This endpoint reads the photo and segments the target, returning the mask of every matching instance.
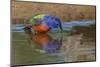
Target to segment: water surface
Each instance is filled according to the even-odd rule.
[[[71,26],[70,29],[71,27],[70,31],[66,31],[65,31],[61,33],[57,31],[48,32],[47,34],[28,34],[21,30],[20,29],[16,30],[13,29],[12,32],[12,65],[19,65],[40,64],[57,63],[61,63],[66,62],[64,63],[75,62],[91,61],[95,61],[96,60],[95,57],[95,49],[96,51],[95,44],[96,46],[95,41],[95,24],[91,24],[93,25],[83,26],[79,25],[72,28]],[[23,28],[23,25],[16,25],[18,26],[22,28]],[[66,30],[67,30],[68,27],[65,27],[67,28],[63,28]]]

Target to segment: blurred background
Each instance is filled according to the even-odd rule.
[[[19,20],[19,23],[24,23],[22,22],[29,19],[27,18],[29,18],[35,15],[40,14],[47,14],[59,17],[62,21],[63,22],[77,20],[82,20],[86,19],[84,20],[89,19],[87,20],[95,19],[96,15],[95,16],[96,12],[95,14],[96,9],[95,6],[85,5],[84,6],[80,5],[73,5],[67,4],[69,5],[63,4],[55,4],[51,3],[53,4],[49,3],[40,3],[42,2],[38,3],[32,2],[18,1],[12,0],[12,6],[11,4],[12,10],[12,20],[13,22],[11,23],[16,23],[16,19],[18,23]]]

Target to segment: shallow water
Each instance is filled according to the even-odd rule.
[[[91,26],[89,25],[95,24],[96,21],[94,20],[82,20],[80,21],[73,21],[67,22],[63,22],[62,25],[64,31],[72,31],[73,27],[78,26],[86,26],[84,27],[89,26]],[[23,31],[24,25],[25,24],[13,24],[11,28],[12,31],[15,32],[25,32]],[[55,30],[57,29],[52,29]]]
[[[64,63],[72,62],[76,62],[89,61],[93,61],[97,60],[95,58],[95,49],[96,51],[95,45],[96,47],[95,40],[95,25],[91,25],[86,27],[79,26],[75,27],[72,29],[74,31],[65,31],[61,33],[57,31],[49,32],[46,34],[28,34],[23,31],[24,32],[18,32],[12,31],[12,65],[19,65],[36,64],[40,64],[57,63],[61,63],[66,62]]]

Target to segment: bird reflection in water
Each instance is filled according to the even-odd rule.
[[[49,35],[50,34],[44,33],[38,33],[34,34],[28,29],[24,29],[25,31],[29,36],[32,42],[36,44],[36,46],[38,46],[43,49],[46,53],[50,54],[55,53],[59,53],[60,48],[62,45],[62,38],[63,38],[61,33],[61,36],[58,38],[54,38]]]

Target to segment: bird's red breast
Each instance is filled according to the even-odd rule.
[[[36,25],[32,27],[33,30],[40,33],[44,32],[48,32],[49,31],[49,27],[48,26],[43,24],[38,24],[40,25]]]

